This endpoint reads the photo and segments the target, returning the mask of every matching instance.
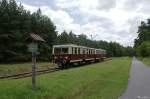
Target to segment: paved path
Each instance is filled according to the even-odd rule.
[[[119,99],[150,99],[150,67],[148,67],[141,62],[139,61],[135,58],[133,58],[132,65],[130,73],[130,77],[129,81],[128,86],[125,92]]]

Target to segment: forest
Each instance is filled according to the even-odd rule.
[[[97,48],[101,48],[107,50],[107,56],[110,57],[131,56],[134,50],[132,47],[125,47],[115,42],[110,42],[99,40],[92,40],[87,37],[84,33],[79,35],[75,35],[76,33],[71,32],[73,31],[67,32],[64,29],[64,32],[60,33],[55,29],[57,28],[55,25],[49,17],[42,14],[42,12],[39,8],[36,12],[32,13],[24,8],[25,7],[21,4],[18,5],[15,0],[1,0],[0,3],[0,63],[21,62],[26,62],[31,60],[31,53],[29,53],[27,49],[27,45],[29,44],[28,38],[28,34],[31,33],[35,33],[39,35],[43,38],[45,39],[46,43],[43,43],[39,44],[39,49],[38,60],[41,61],[49,61],[51,60],[52,50],[52,46],[55,44],[75,44],[80,45]],[[144,53],[142,52],[150,53],[149,47],[143,50],[142,48],[150,45],[148,41],[150,37],[149,31],[150,29],[150,20],[148,20],[148,23],[142,22],[138,32],[139,34],[138,38],[135,41],[135,46],[136,50],[139,54],[138,55],[148,56],[146,55],[141,53]]]
[[[137,55],[137,56],[148,57],[150,56],[150,19],[146,19],[148,20],[146,22],[142,21],[140,26],[138,28],[138,33],[137,31],[138,35],[137,39],[135,39],[135,43],[134,47],[136,51]]]

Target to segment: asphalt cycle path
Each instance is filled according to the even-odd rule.
[[[150,99],[150,67],[149,67],[145,65],[140,61],[135,58],[134,57],[132,61],[132,65],[131,67],[129,80],[128,85],[126,90],[122,95],[122,96],[117,99]]]

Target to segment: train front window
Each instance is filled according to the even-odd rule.
[[[56,54],[60,54],[61,52],[61,48],[54,48],[54,53]]]
[[[55,48],[54,51],[55,54],[68,54],[68,48]]]

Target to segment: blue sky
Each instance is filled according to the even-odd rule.
[[[110,41],[114,41],[119,43],[125,46],[133,46],[134,42],[134,40],[137,36],[137,33],[136,33],[141,21],[145,21],[150,15],[150,0],[17,0],[18,4],[20,1],[24,6],[24,7],[32,12],[36,11],[40,6],[41,9],[43,14],[44,14],[51,18],[51,19],[57,27],[57,31],[60,33],[65,30],[68,31],[72,31],[76,34],[80,34],[83,33],[87,35],[90,39],[90,35],[93,35],[95,41],[96,40],[104,40],[110,42]]]

